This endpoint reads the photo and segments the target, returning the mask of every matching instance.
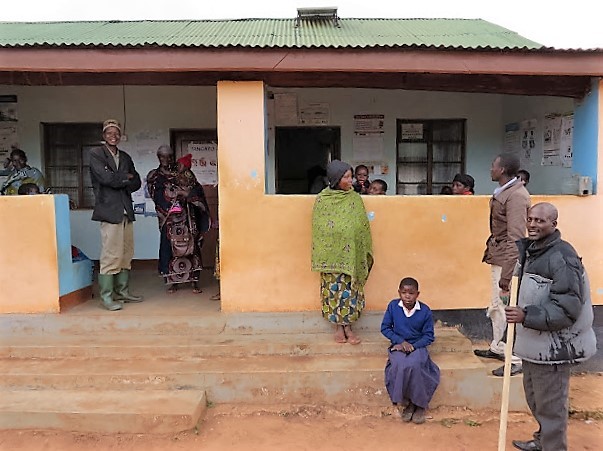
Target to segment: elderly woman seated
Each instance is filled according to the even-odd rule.
[[[41,171],[28,165],[27,164],[27,157],[24,151],[20,149],[14,149],[10,155],[9,163],[12,167],[12,169],[3,185],[0,189],[0,194],[5,195],[17,195],[21,185],[28,183],[32,183],[38,186],[40,192],[45,192],[45,182],[44,177]]]

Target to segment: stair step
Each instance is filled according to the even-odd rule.
[[[108,335],[87,335],[83,336],[53,335],[13,335],[4,339],[0,345],[0,357],[23,358],[100,358],[133,359],[142,357],[169,358],[206,357],[239,357],[259,355],[320,355],[324,354],[347,355],[370,354],[383,355],[390,343],[378,332],[366,333],[361,334],[363,342],[356,346],[335,343],[331,334],[322,333],[308,334],[273,334],[251,335],[224,334],[195,336],[169,335],[136,335],[132,336]],[[435,343],[430,346],[430,353],[455,352],[472,352],[471,343],[454,329],[438,329]]]
[[[113,390],[16,390],[3,390],[0,400],[0,429],[56,429],[70,431],[89,432],[113,434],[118,433],[153,433],[158,434],[173,433],[191,429],[195,426],[206,410],[206,399],[204,391],[194,390],[117,391]]]

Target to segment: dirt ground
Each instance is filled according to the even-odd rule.
[[[428,412],[428,421],[422,425],[406,424],[401,421],[396,409],[392,407],[337,406],[259,406],[231,405],[210,405],[205,416],[195,430],[169,435],[126,434],[112,435],[50,431],[0,431],[0,450],[90,451],[118,450],[139,451],[206,450],[276,450],[299,451],[342,450],[348,451],[377,449],[381,451],[396,450],[485,450],[497,450],[499,429],[499,411],[476,411],[460,408],[440,408]],[[570,395],[569,448],[573,450],[600,450],[603,442],[603,374],[572,375]],[[510,413],[508,421],[507,438],[508,450],[514,449],[511,444],[512,439],[529,439],[537,424],[527,413]]]

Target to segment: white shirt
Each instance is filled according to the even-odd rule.
[[[411,317],[416,311],[420,310],[420,302],[416,300],[414,307],[410,310],[407,309],[404,305],[401,299],[398,304],[402,308],[404,313],[406,317]]]
[[[518,181],[518,177],[515,177],[510,180],[505,184],[496,188],[493,193],[494,198],[495,197],[500,193],[506,189],[511,186],[517,181]]]

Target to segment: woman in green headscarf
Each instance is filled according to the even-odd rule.
[[[313,208],[312,227],[312,270],[321,273],[322,314],[324,318],[336,325],[335,342],[344,343],[359,344],[362,340],[352,331],[351,324],[359,318],[365,304],[364,287],[373,263],[371,232],[362,198],[353,189],[352,167],[348,164],[335,159],[327,166],[327,176],[330,185],[318,194]]]

